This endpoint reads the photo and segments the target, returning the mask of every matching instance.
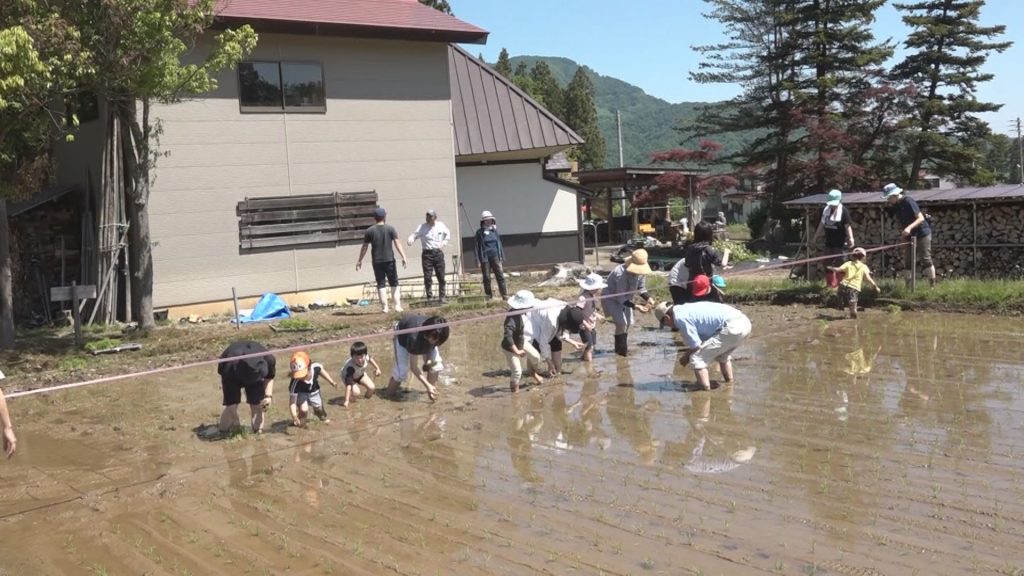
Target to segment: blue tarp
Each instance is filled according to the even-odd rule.
[[[239,323],[247,323],[274,320],[288,318],[291,314],[288,306],[278,295],[271,293],[265,293],[257,303],[251,313],[247,314],[240,314],[239,319]]]

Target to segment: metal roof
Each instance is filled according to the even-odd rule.
[[[310,34],[367,36],[455,42],[485,43],[488,31],[421,4],[416,0],[217,0],[215,11],[221,23],[245,23],[253,25],[258,30]]]
[[[461,157],[505,153],[546,148],[562,148],[583,143],[583,139],[559,119],[517,87],[486,64],[459,47],[452,45],[449,50],[449,73],[457,159]]]
[[[913,198],[920,203],[987,201],[1019,198],[1024,199],[1024,185],[1016,184],[1002,184],[988,187],[966,187],[950,189],[938,189],[905,191],[905,194]],[[884,199],[880,192],[843,193],[843,204],[884,204]],[[826,200],[827,194],[817,194],[784,202],[785,205],[794,206],[817,205],[823,205]]]
[[[702,169],[698,170],[679,168],[653,167],[615,167],[599,169],[583,170],[575,172],[574,176],[578,178],[581,184],[593,189],[612,187],[637,186],[650,186],[657,177],[667,173],[679,173],[684,175],[697,176],[705,175],[707,171]]]
[[[80,189],[78,185],[74,185],[56,186],[47,188],[26,199],[16,203],[10,204],[8,208],[8,217],[14,217],[26,212],[51,201],[56,200],[70,193],[78,193]]]

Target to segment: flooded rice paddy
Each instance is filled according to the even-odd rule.
[[[303,429],[287,427],[287,406],[276,405],[263,436],[208,442],[198,433],[219,415],[219,382],[210,368],[11,401],[19,429],[19,454],[0,466],[0,574],[758,574],[1020,574],[1024,567],[1024,334],[1020,319],[920,314],[868,314],[856,322],[818,320],[814,313],[754,310],[754,336],[736,357],[736,382],[707,392],[688,392],[693,373],[677,364],[675,336],[648,328],[634,331],[630,361],[599,353],[594,365],[603,373],[589,378],[578,361],[568,360],[562,380],[512,396],[495,326],[457,330],[444,350],[449,372],[440,400],[433,405],[415,388],[400,403],[377,399],[327,407],[334,422]],[[371,341],[386,374],[390,369],[390,344]],[[339,351],[313,354],[336,372],[344,361]],[[612,334],[602,330],[598,349],[610,348]]]

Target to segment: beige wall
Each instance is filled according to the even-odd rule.
[[[327,101],[326,114],[241,114],[238,107],[236,71],[222,73],[218,90],[206,98],[156,109],[153,113],[164,123],[159,148],[168,155],[159,159],[150,207],[155,273],[154,300],[157,307],[230,299],[232,286],[244,297],[271,291],[283,294],[372,282],[371,266],[354,271],[360,243],[321,248],[240,253],[235,205],[246,197],[375,190],[402,238],[421,222],[426,209],[435,208],[457,236],[455,177],[446,45],[434,43],[263,35],[251,59],[322,61]],[[419,277],[418,247],[410,248],[410,267],[399,272],[403,278]]]
[[[458,197],[463,203],[472,222],[462,222],[464,236],[472,236],[479,224],[479,216],[483,210],[491,210],[498,222],[498,230],[503,234],[529,234],[574,231],[578,230],[576,194],[570,189],[544,179],[542,175],[542,165],[538,162],[510,164],[495,164],[457,167]]]

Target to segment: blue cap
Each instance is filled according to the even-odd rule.
[[[374,210],[374,217],[377,219],[383,219],[385,218],[387,213],[385,209],[380,207],[379,207]]]
[[[726,280],[719,275],[714,275],[711,279],[713,285],[718,288],[726,288]]]
[[[835,189],[832,190],[827,193],[827,199],[826,204],[829,206],[836,206],[840,204],[842,197],[842,191]]]

